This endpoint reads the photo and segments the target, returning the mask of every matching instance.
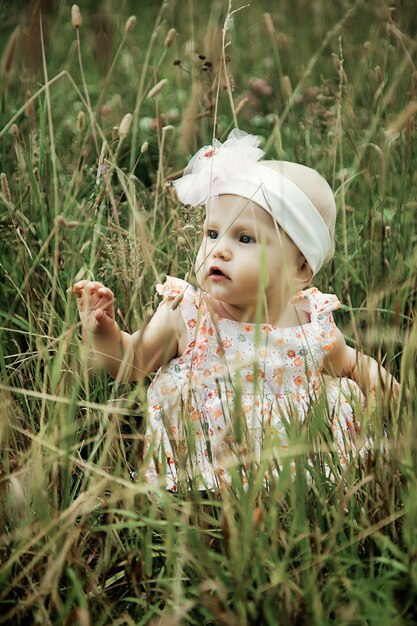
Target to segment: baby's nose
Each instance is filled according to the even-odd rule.
[[[231,259],[231,252],[229,247],[224,243],[220,242],[216,246],[213,251],[213,258],[221,258],[227,261]]]

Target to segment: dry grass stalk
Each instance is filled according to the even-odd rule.
[[[8,181],[6,174],[3,171],[0,175],[0,184],[2,193],[7,202],[11,202],[12,198]]]
[[[182,301],[184,296],[184,293],[181,293],[177,296],[176,297],[171,306],[172,310],[176,310]]]
[[[391,123],[385,132],[386,137],[390,139],[398,135],[407,125],[410,120],[417,112],[417,100],[413,100],[413,101],[407,104],[406,106],[397,116]]]
[[[177,34],[177,32],[175,28],[171,28],[168,32],[164,44],[167,48],[171,46]]]
[[[374,73],[377,80],[380,84],[383,80],[383,77],[381,68],[378,64],[374,69]]]
[[[24,517],[25,506],[26,500],[22,484],[20,479],[15,476],[11,475],[8,477],[10,492],[10,499],[12,504],[15,511],[20,517]]]
[[[332,60],[335,67],[338,72],[341,82],[346,83],[347,83],[347,77],[343,67],[343,62],[340,58],[338,54],[334,53],[331,53]]]
[[[125,114],[119,126],[118,133],[119,138],[123,140],[126,138],[129,132],[130,127],[132,119],[132,114],[130,113],[126,113],[128,114]]]
[[[15,57],[17,46],[20,36],[20,27],[18,26],[13,32],[10,37],[3,55],[2,64],[2,75],[6,76],[10,73],[13,68],[13,64]]]
[[[72,624],[79,624],[79,626],[91,626],[91,617],[89,612],[86,608],[76,607],[71,610],[66,619],[63,626],[69,626]]]
[[[222,56],[223,39],[222,30],[219,26],[215,25],[210,25],[204,37],[204,54],[206,57],[212,63],[212,67],[216,68],[220,67]]]
[[[147,98],[153,98],[157,96],[166,86],[168,84],[168,80],[166,79],[162,79],[150,90],[147,96]]]
[[[137,19],[136,16],[132,15],[127,20],[125,26],[125,34],[126,34],[132,31],[134,28],[136,24]]]
[[[335,68],[336,68],[337,71],[340,71],[341,67],[341,61],[337,53],[331,53],[331,57]]]
[[[108,10],[107,6],[105,4],[99,14],[91,17],[91,26],[93,34],[92,47],[92,52],[96,63],[99,69],[103,74],[107,74],[110,67],[113,56],[114,40],[114,33],[115,29],[114,24],[114,17]]]
[[[55,224],[57,228],[66,228],[73,229],[79,226],[80,224],[79,222],[75,221],[68,221],[61,215],[57,215],[54,219],[54,224]]]
[[[81,26],[82,22],[80,9],[78,5],[74,4],[71,9],[71,22],[73,27],[77,29]]]
[[[31,99],[31,95],[30,91],[26,91],[26,97],[27,99],[25,103],[25,115],[28,119],[29,118],[33,115],[34,110],[34,106],[33,99]]]
[[[249,98],[248,97],[244,97],[237,103],[235,111],[236,116],[238,116],[249,102]]]
[[[220,521],[220,526],[222,534],[227,550],[231,549],[230,548],[230,544],[229,546],[231,535],[231,531],[229,523],[226,512],[227,511],[223,510]]]
[[[253,512],[252,521],[253,521],[253,525],[255,528],[263,525],[264,517],[263,511],[262,507],[257,506]]]
[[[192,85],[191,93],[189,101],[184,113],[183,120],[179,132],[179,149],[182,154],[187,154],[192,151],[195,143],[197,132],[197,118],[199,111],[201,98],[203,94],[203,87],[201,81],[194,81]]]

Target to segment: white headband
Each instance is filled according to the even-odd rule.
[[[269,212],[303,254],[314,274],[318,272],[327,256],[331,246],[331,241],[329,231],[323,219],[307,196],[291,181],[274,170],[257,162],[265,154],[258,148],[259,138],[235,129],[229,135],[228,139],[222,144],[215,139],[214,146],[205,146],[196,153],[185,169],[183,177],[173,182],[179,199],[184,204],[195,206],[207,203],[211,197],[227,194],[237,195],[251,200]]]

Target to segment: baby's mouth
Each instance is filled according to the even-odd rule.
[[[229,278],[220,268],[216,266],[212,266],[209,270],[209,276],[213,278],[214,279],[220,279],[222,278],[229,279]]]

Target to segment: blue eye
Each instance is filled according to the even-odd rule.
[[[254,243],[256,242],[254,238],[248,235],[241,235],[239,242],[240,240],[240,242],[245,244]]]
[[[207,234],[208,238],[213,239],[217,239],[217,231],[213,230],[207,230]]]

